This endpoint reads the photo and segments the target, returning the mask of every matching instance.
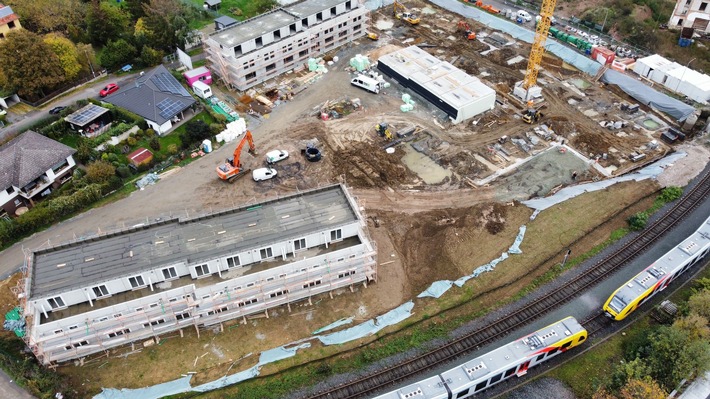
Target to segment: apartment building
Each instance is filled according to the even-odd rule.
[[[26,257],[24,291],[20,296],[27,324],[26,341],[43,365],[83,357],[136,341],[143,342],[177,330],[193,327],[197,330],[257,313],[263,313],[276,306],[287,306],[296,301],[310,301],[313,296],[344,287],[377,281],[376,244],[368,237],[365,220],[354,200],[343,185],[334,185],[190,219],[170,219],[28,253]]]
[[[213,72],[232,88],[242,91],[275,77],[287,71],[303,68],[308,58],[315,57],[352,41],[365,35],[369,11],[355,0],[305,0],[258,16],[213,33],[204,41],[207,60]]]
[[[670,29],[693,28],[697,31],[705,32],[706,33],[710,32],[710,28],[709,24],[710,20],[710,9],[708,6],[710,0],[677,0],[673,13],[668,24]]]

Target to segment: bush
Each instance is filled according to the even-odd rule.
[[[126,141],[128,146],[132,146],[131,147],[136,145],[137,141],[134,137],[128,137],[128,139]]]
[[[665,203],[669,203],[674,201],[681,197],[684,191],[679,187],[672,186],[664,188],[659,196],[659,200],[663,201]]]
[[[116,171],[114,166],[107,162],[103,161],[97,161],[92,163],[87,166],[87,173],[86,177],[89,182],[92,183],[102,184],[108,182],[111,177],[115,176]]]
[[[225,129],[225,126],[222,124],[217,123],[213,123],[209,125],[212,136],[215,136],[220,133]]]
[[[178,146],[175,144],[170,144],[167,150],[170,155],[174,155],[178,153]]]
[[[145,130],[146,137],[154,137],[156,132],[152,129],[150,128]]]
[[[56,140],[64,136],[68,133],[71,134],[71,132],[68,132],[69,128],[68,124],[62,119],[54,122],[40,129],[39,129],[38,133],[50,138]]]
[[[211,133],[210,128],[204,121],[200,120],[195,120],[187,123],[185,132],[180,135],[180,138],[182,142],[183,148],[188,149],[205,139],[211,138]]]
[[[638,212],[627,219],[628,224],[630,229],[634,231],[639,231],[645,228],[647,224],[649,215],[645,212]]]
[[[159,139],[156,137],[154,137],[150,139],[149,144],[150,148],[156,151],[158,151],[161,149],[161,145]]]
[[[78,146],[77,151],[75,154],[75,158],[82,164],[86,164],[90,161],[95,159],[98,157],[98,153],[94,150],[91,144],[90,140],[81,140]]]
[[[125,179],[131,176],[130,168],[126,165],[121,165],[116,168],[116,171],[117,175],[124,179]]]

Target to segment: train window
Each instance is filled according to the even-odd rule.
[[[488,381],[487,380],[480,383],[475,386],[475,391],[478,391],[484,389],[486,386]]]
[[[545,356],[545,353],[541,353],[543,354],[538,355],[536,359],[536,362],[538,362],[542,360]]]
[[[561,349],[564,349],[570,346],[572,342],[573,341],[569,341],[567,342],[561,346]]]
[[[581,335],[578,341],[579,342],[581,342],[585,340],[586,338],[587,337],[583,335],[582,337]]]
[[[461,398],[469,394],[469,389],[465,389],[457,394],[456,398]]]
[[[560,348],[556,348],[552,349],[549,353],[549,356],[551,356],[557,353],[559,349]]]
[[[517,367],[513,367],[505,372],[504,377],[504,378],[508,378],[509,377],[515,372],[516,368]]]
[[[501,379],[502,375],[503,374],[499,374],[491,378],[490,382],[493,384],[497,382]]]

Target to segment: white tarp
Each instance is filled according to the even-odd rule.
[[[437,281],[431,284],[429,288],[428,288],[417,296],[418,298],[431,297],[438,298],[451,288],[453,284],[453,282],[449,280],[443,280],[441,281]]]
[[[331,334],[317,337],[324,345],[332,345],[341,344],[364,337],[372,335],[376,333],[387,326],[396,324],[405,319],[411,316],[411,311],[414,305],[413,301],[409,301],[390,311],[382,315],[358,325],[345,330],[336,332]]]

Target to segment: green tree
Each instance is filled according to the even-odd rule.
[[[688,305],[691,312],[703,316],[706,320],[710,320],[710,289],[705,289],[694,294],[689,298]]]
[[[648,214],[645,212],[639,212],[627,218],[627,221],[631,230],[637,231],[641,230],[645,228],[648,221]]]
[[[137,49],[124,39],[119,39],[115,41],[109,40],[107,44],[101,52],[100,57],[100,61],[103,66],[110,69],[117,68],[122,65],[133,61],[137,55]]]
[[[59,60],[66,79],[70,81],[75,79],[84,69],[83,64],[80,60],[80,55],[76,45],[67,38],[55,33],[51,33],[45,36],[44,41],[52,50]]]
[[[7,0],[2,3],[10,5],[15,13],[19,15],[23,26],[28,30],[42,34],[53,32],[60,32],[65,34],[72,38],[76,38],[81,37],[86,13],[87,5],[80,0]]]
[[[630,361],[623,362],[615,367],[610,383],[610,388],[617,390],[624,386],[631,380],[639,380],[651,376],[652,371],[644,359],[637,358]]]
[[[56,88],[66,80],[59,58],[55,55],[50,46],[43,41],[41,36],[27,30],[21,29],[8,35],[0,47],[0,64],[9,89],[16,90],[20,96],[27,97],[34,100],[42,97],[48,92]]]
[[[151,47],[169,52],[173,51],[179,46],[183,46],[185,38],[189,30],[187,22],[189,19],[189,9],[184,6],[179,0],[150,0],[150,4],[144,4],[143,8],[145,15],[144,19],[146,31]]]
[[[142,49],[140,58],[142,63],[147,66],[153,66],[158,65],[162,62],[163,54],[161,51],[152,48],[146,45]]]
[[[102,184],[108,182],[116,173],[116,168],[111,164],[105,161],[96,161],[91,163],[87,166],[87,170],[86,179],[91,183]]]
[[[701,374],[710,368],[710,343],[699,340],[692,340],[688,332],[672,327],[663,326],[649,336],[650,349],[650,355],[647,360],[652,370],[652,377],[667,388],[672,389],[684,378]]]
[[[211,137],[211,132],[210,128],[208,124],[201,120],[192,120],[187,123],[186,126],[185,132],[182,133],[180,137],[183,147],[184,148],[189,148],[203,140]]]
[[[99,46],[106,44],[109,40],[113,40],[124,36],[128,30],[130,21],[129,14],[121,8],[116,7],[105,1],[94,0],[91,4],[87,17],[87,31],[92,43]]]
[[[124,0],[124,8],[129,12],[131,16],[133,21],[136,21],[145,16],[144,5],[149,5],[149,0]]]

